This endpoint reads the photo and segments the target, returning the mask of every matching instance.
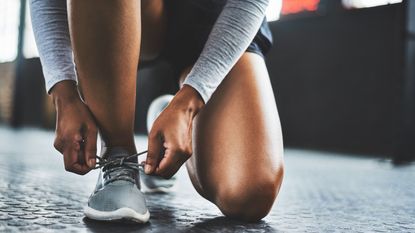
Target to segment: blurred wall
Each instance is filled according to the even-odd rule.
[[[347,10],[335,5],[325,11],[315,14],[288,20],[282,20],[271,24],[276,44],[268,57],[267,62],[275,91],[283,128],[285,145],[298,147],[382,155],[393,155],[397,150],[402,118],[403,76],[405,33],[405,8],[403,3],[379,7],[351,10]]]

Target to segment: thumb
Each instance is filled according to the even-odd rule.
[[[163,143],[161,135],[157,133],[155,134],[151,132],[148,141],[148,153],[147,155],[145,169],[144,169],[146,174],[150,174],[154,172],[157,167],[159,162],[162,155],[163,147],[162,148]]]
[[[85,139],[85,149],[84,154],[86,163],[90,169],[94,168],[96,164],[96,154],[97,150],[96,146],[97,138],[97,131],[92,129],[89,129]]]

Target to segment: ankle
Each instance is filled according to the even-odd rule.
[[[119,154],[126,155],[130,155],[138,153],[135,147],[136,146],[103,146],[101,147],[101,151],[100,153],[101,157],[110,157],[113,155],[121,155]]]

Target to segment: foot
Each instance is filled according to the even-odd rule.
[[[150,176],[146,174],[140,169],[140,172],[142,179],[141,179],[143,187],[143,191],[147,193],[167,193],[172,192],[176,190],[176,175],[172,177],[169,179],[165,179],[160,177],[154,176]]]
[[[89,198],[87,207],[84,210],[84,214],[91,219],[105,221],[118,221],[123,220],[144,223],[148,221],[150,216],[143,193],[140,190],[139,167],[137,162],[133,160],[128,160],[124,161],[122,158],[129,155],[128,151],[114,148],[104,157],[108,162],[102,168],[94,191]]]
[[[153,193],[155,192],[160,193],[166,193],[174,191],[176,186],[175,187],[176,181],[176,175],[169,179],[165,179],[160,177],[146,175],[141,169],[140,172],[142,179],[141,179],[143,186],[143,191]],[[152,125],[159,115],[167,106],[173,98],[173,95],[163,95],[153,100],[148,110],[147,119],[147,131],[150,132]]]

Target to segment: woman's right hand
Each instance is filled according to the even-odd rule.
[[[91,169],[95,167],[96,161],[97,126],[91,113],[88,108],[79,96],[75,82],[71,81],[63,81],[56,84],[53,88],[51,92],[57,115],[56,124],[56,135],[54,143],[54,147],[63,155],[65,170],[71,172],[82,175],[88,173]]]

